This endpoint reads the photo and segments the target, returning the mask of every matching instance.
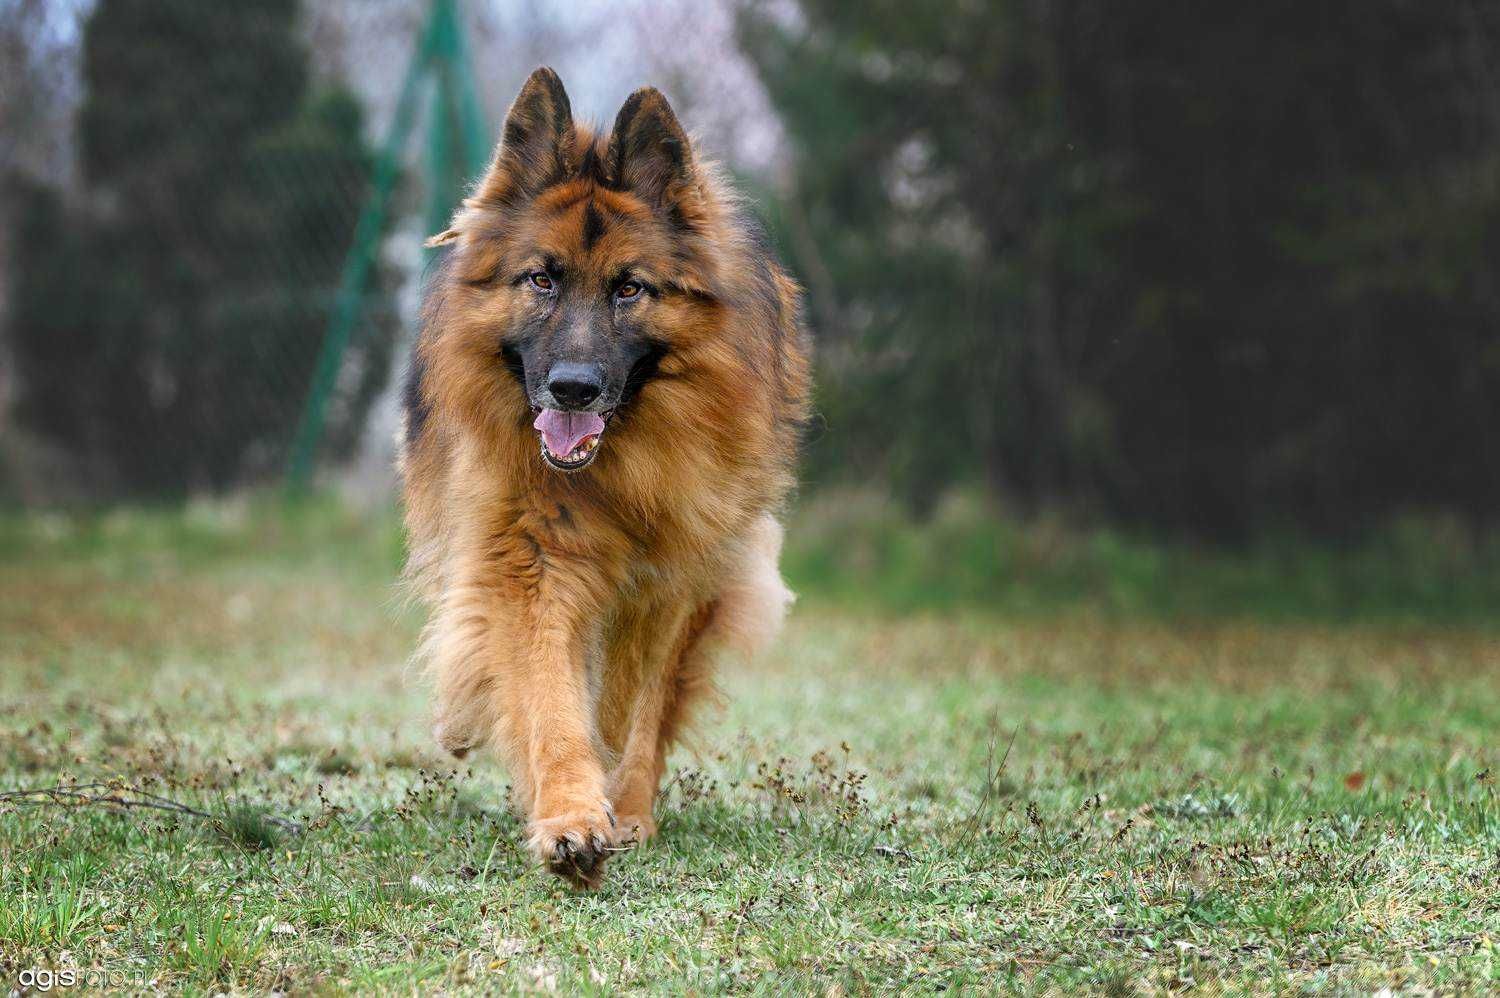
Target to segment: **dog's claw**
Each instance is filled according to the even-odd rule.
[[[612,837],[603,830],[603,818],[613,818],[607,812],[584,819],[552,819],[538,823],[533,835],[533,845],[548,871],[565,879],[573,886],[580,889],[593,889],[601,884],[604,864],[612,850]]]
[[[559,842],[548,865],[550,872],[562,877],[576,887],[591,888],[598,886],[604,854],[596,839],[591,838],[590,842],[581,847],[567,840]]]

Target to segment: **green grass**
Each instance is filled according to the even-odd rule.
[[[1492,629],[1500,618],[1500,533],[1482,534],[1455,517],[1409,516],[1348,544],[1315,543],[1292,535],[1261,537],[1241,550],[1225,551],[1180,542],[1168,543],[1109,528],[1079,529],[1054,516],[1021,523],[1003,517],[977,496],[957,494],[940,503],[927,521],[916,524],[896,507],[865,494],[831,494],[815,498],[802,509],[787,550],[786,571],[800,588],[854,607],[876,605],[899,611],[971,606],[1027,614],[1085,607],[1107,616],[1173,619],[1253,614],[1259,619],[1281,621],[1443,622]]]
[[[74,967],[101,983],[203,992],[285,990],[828,991],[915,989],[1148,991],[1421,989],[1480,992],[1500,988],[1500,644],[1490,627],[1393,619],[1286,619],[1128,611],[1126,604],[1050,596],[1037,607],[1000,599],[1001,614],[971,604],[899,616],[832,585],[806,599],[768,662],[724,674],[728,703],[675,758],[657,842],[615,861],[602,891],[580,896],[532,867],[506,804],[505,775],[485,759],[457,771],[428,742],[423,691],[403,665],[418,623],[390,588],[400,541],[389,514],[364,517],[323,504],[283,518],[250,504],[161,513],[0,517],[0,789],[102,784],[69,796],[0,804],[0,988],[9,990],[24,969]],[[181,804],[193,812],[112,805],[100,797]],[[825,543],[793,536],[794,553]]]

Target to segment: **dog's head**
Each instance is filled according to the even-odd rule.
[[[539,69],[528,79],[509,112],[494,162],[449,229],[429,240],[429,246],[456,241],[455,278],[466,287],[469,314],[485,315],[495,348],[490,359],[518,382],[545,461],[559,471],[578,471],[593,463],[611,420],[651,381],[678,334],[711,299],[712,276],[705,273],[694,244],[708,209],[692,147],[665,98],[653,88],[638,90],[623,105],[607,138],[575,125],[563,83],[551,69]]]

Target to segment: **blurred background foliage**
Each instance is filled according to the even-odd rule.
[[[1239,540],[1268,526],[1342,535],[1412,507],[1446,507],[1483,520],[1500,508],[1500,99],[1500,5],[1356,0],[1318,4],[1195,5],[1068,0],[938,1],[915,14],[909,3],[801,0],[794,24],[749,10],[743,35],[790,138],[794,167],[779,226],[815,301],[829,431],[815,450],[814,477],[886,478],[917,507],[957,482],[977,481],[1027,511],[1069,507],[1166,530]]]
[[[1224,6],[1093,0],[760,1],[460,3],[483,112],[491,128],[534,65],[556,65],[582,114],[605,120],[635,85],[656,82],[753,197],[806,290],[819,353],[818,413],[804,466],[803,539],[794,534],[793,571],[831,591],[879,579],[889,603],[992,598],[1025,580],[1092,572],[1107,587],[1163,588],[1186,577],[1167,568],[1203,542],[1240,549],[1246,579],[1296,576],[1294,551],[1315,581],[1287,592],[1343,602],[1449,604],[1461,579],[1469,606],[1491,605],[1500,478],[1500,4],[1372,0]],[[0,0],[0,500],[34,506],[170,500],[277,484],[282,474],[380,142],[429,6],[425,0],[158,0]],[[320,478],[382,501],[391,495],[392,388],[412,326],[430,177],[413,142],[377,272],[340,368],[320,457]],[[1324,572],[1316,551],[1363,551]]]
[[[194,0],[128,2],[100,3],[87,20],[81,47],[82,98],[76,117],[77,184],[66,195],[51,184],[20,182],[13,299],[7,330],[15,377],[14,419],[73,458],[74,490],[90,495],[172,495],[233,487],[280,470],[293,425],[301,413],[329,307],[371,169],[360,105],[345,88],[313,86],[298,29],[296,0],[263,0],[208,9]],[[388,377],[399,322],[378,281],[345,366],[349,383],[330,430],[332,456],[349,454],[369,406]]]

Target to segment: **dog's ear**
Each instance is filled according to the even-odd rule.
[[[496,154],[473,199],[481,204],[506,205],[535,194],[566,174],[573,137],[573,122],[569,100],[560,78],[550,67],[536,69],[529,77],[509,110]]]
[[[653,87],[636,90],[626,101],[617,115],[609,143],[606,161],[612,185],[635,194],[654,206],[664,208],[677,205],[692,194],[694,169],[693,154],[689,140],[664,96]]]

